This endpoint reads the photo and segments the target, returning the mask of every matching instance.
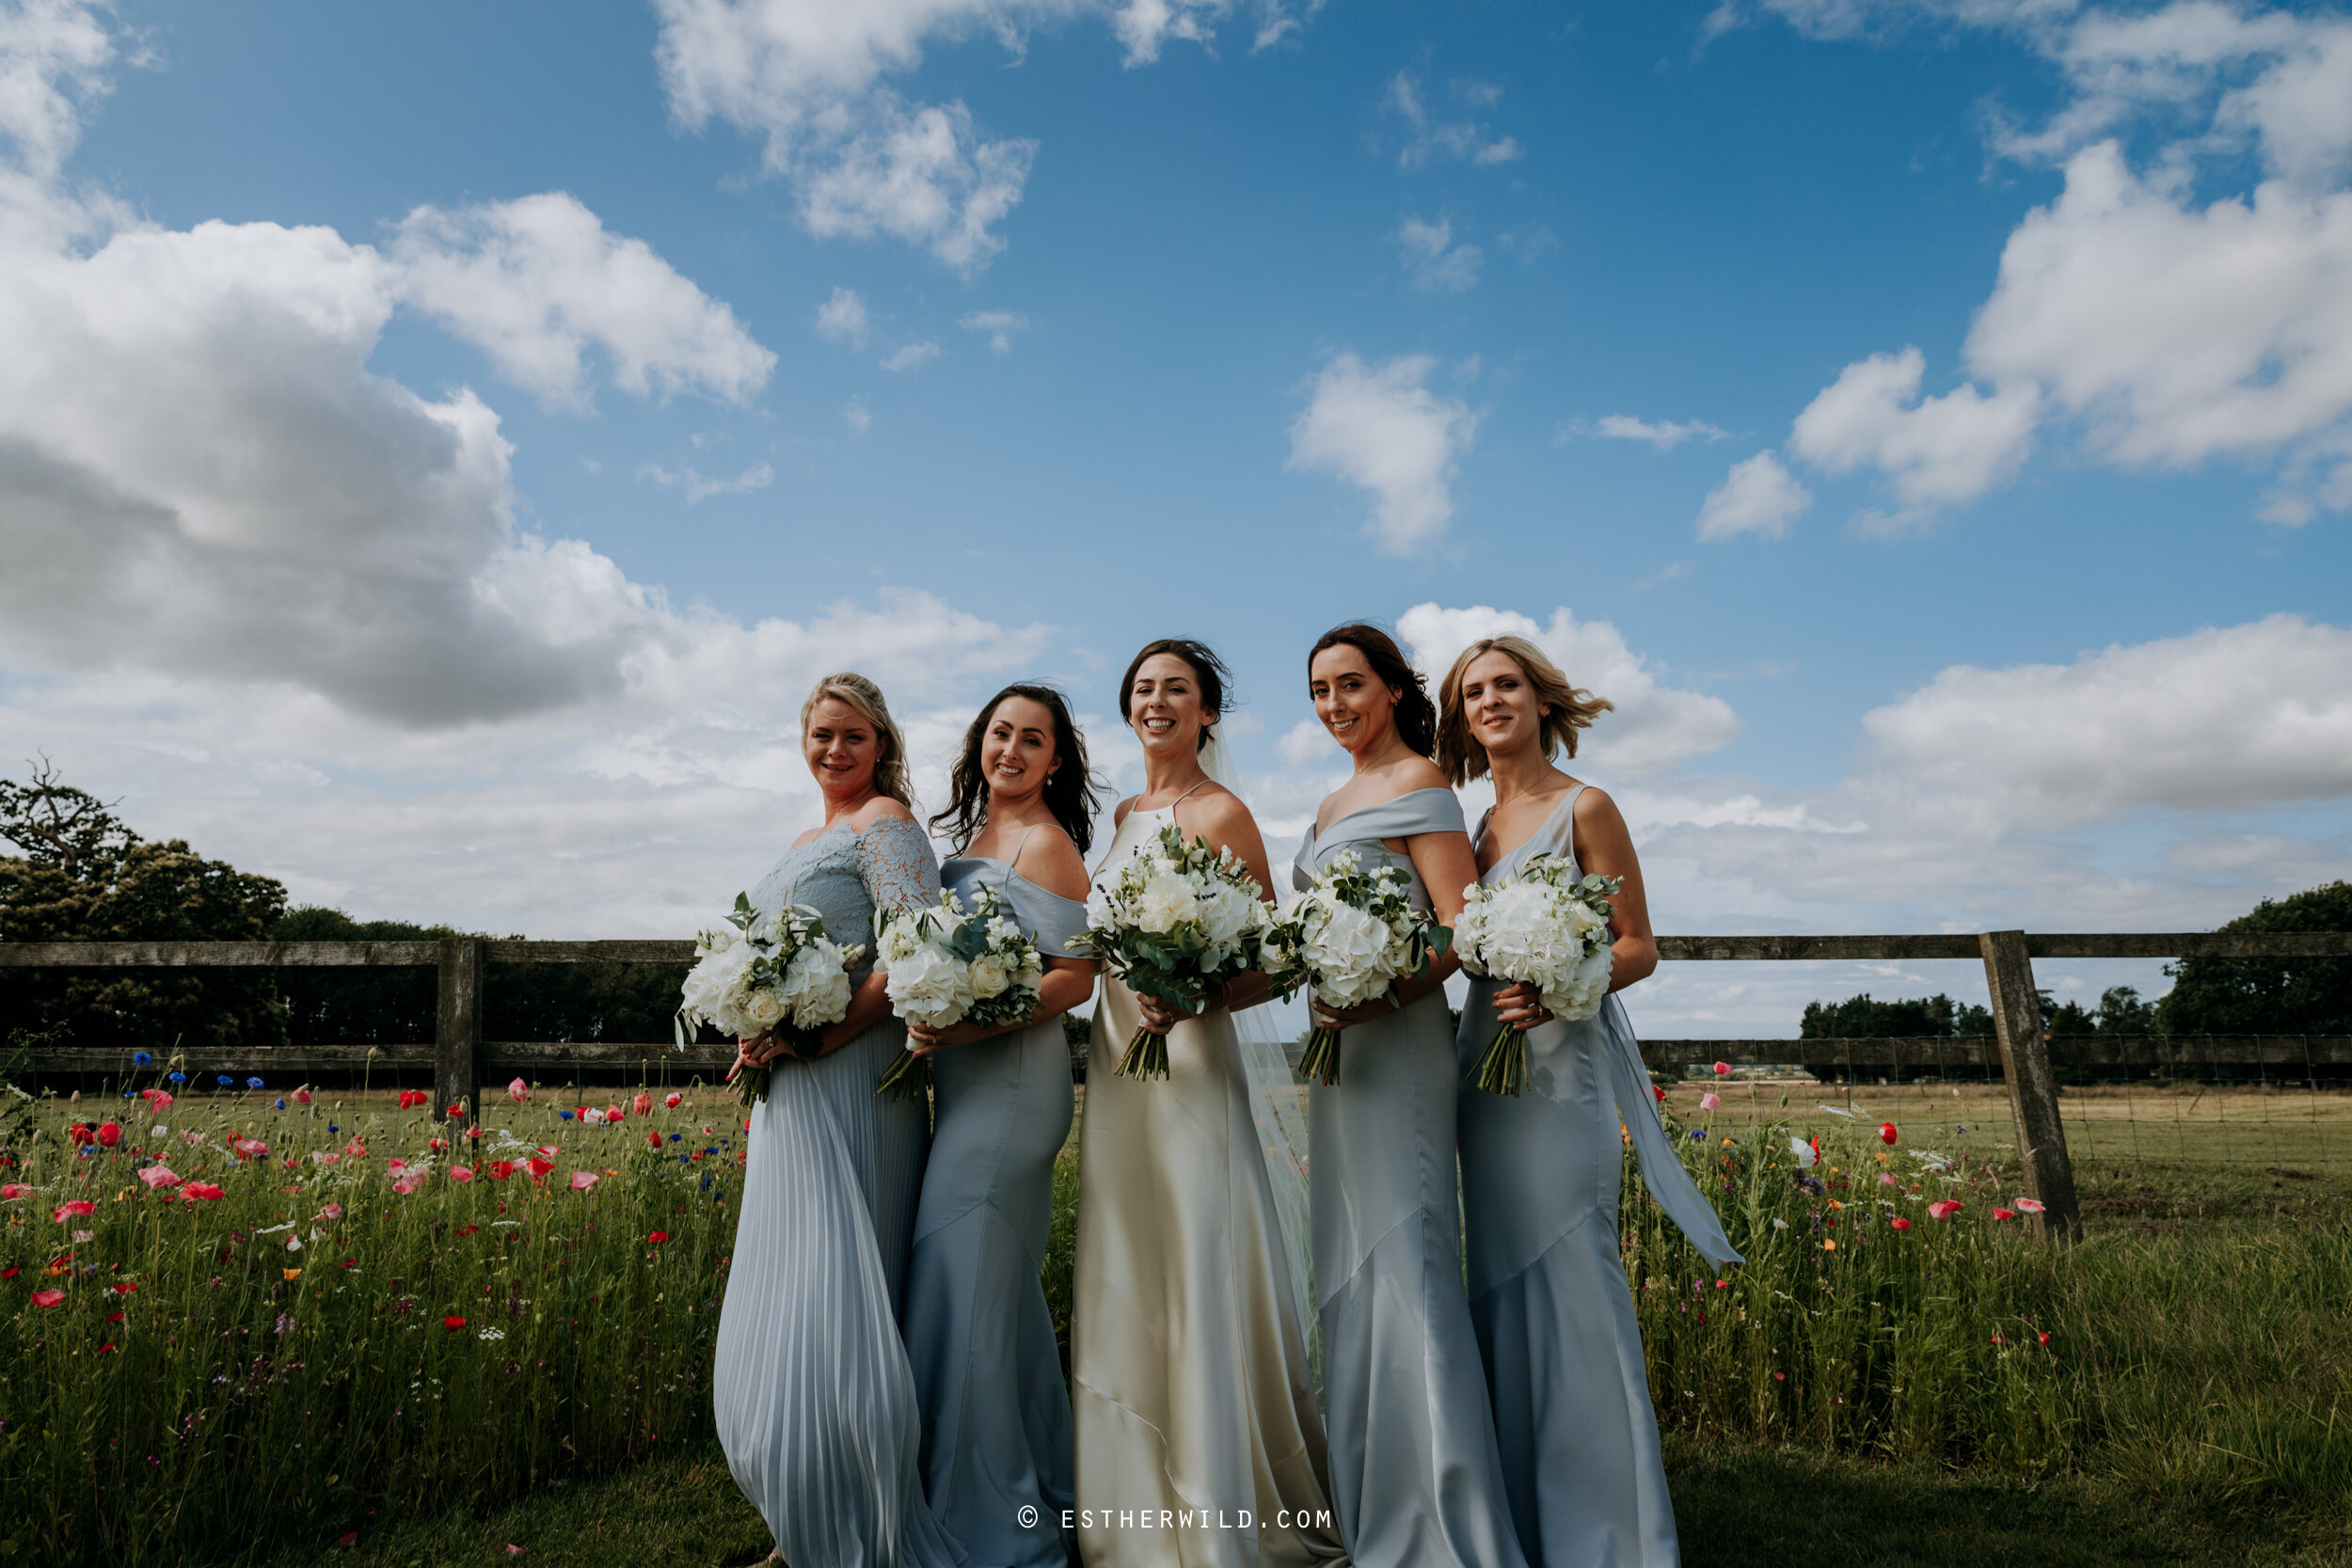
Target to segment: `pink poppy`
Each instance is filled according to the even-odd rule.
[[[1718,1076],[1729,1076],[1732,1069],[1728,1064],[1720,1060],[1712,1063],[1712,1070]]]
[[[1721,1103],[1721,1096],[1711,1091],[1702,1096],[1700,1102],[1701,1109],[1710,1111],[1719,1107]]]
[[[421,1177],[405,1177],[392,1183],[392,1191],[402,1196],[406,1196],[414,1193],[421,1183]]]
[[[321,1210],[318,1217],[330,1221],[341,1218],[343,1211],[341,1205],[329,1202]]]
[[[70,1216],[79,1217],[93,1214],[96,1207],[93,1202],[87,1200],[72,1200],[56,1208],[52,1218],[57,1223],[62,1223]]]
[[[2045,1212],[2045,1206],[2042,1201],[2029,1197],[2022,1196],[2014,1200],[2016,1210],[2025,1213],[2039,1214]]]
[[[393,1157],[389,1160],[389,1172],[397,1176],[407,1168],[406,1163],[403,1158]]]
[[[667,1108],[675,1109],[682,1103],[682,1095],[675,1093],[671,1093],[665,1099],[663,1102]]]
[[[21,1199],[32,1192],[34,1188],[27,1184],[19,1182],[11,1182],[0,1185],[0,1199],[11,1201]]]
[[[640,1092],[635,1098],[633,1103],[634,1114],[641,1117],[649,1115],[653,1107],[653,1099],[649,1093]]]
[[[313,1163],[322,1166],[334,1164],[339,1162],[341,1156],[331,1151],[314,1151],[310,1155]]]
[[[1959,1200],[1943,1199],[1931,1202],[1928,1207],[1931,1217],[1941,1220],[1962,1210],[1965,1206]]]
[[[537,1146],[537,1151],[540,1155],[550,1159],[561,1153],[559,1146]]]
[[[65,1298],[63,1291],[54,1290],[36,1291],[31,1298],[36,1307],[52,1307],[61,1304]]]
[[[345,1145],[343,1152],[350,1157],[362,1158],[367,1156],[368,1150],[362,1139],[356,1136]]]
[[[257,1158],[266,1155],[269,1151],[269,1146],[264,1142],[254,1139],[240,1139],[233,1142],[232,1148],[240,1155],[246,1158]]]
[[[524,1080],[517,1076],[507,1086],[507,1094],[516,1103],[520,1104],[526,1101],[530,1089]]]
[[[1883,1172],[1879,1179],[1879,1184],[1885,1187],[1894,1188],[1899,1186],[1897,1179],[1890,1173]]]
[[[148,1089],[140,1092],[154,1114],[159,1115],[169,1108],[174,1102],[174,1097],[168,1093],[159,1089]]]
[[[183,1180],[164,1165],[151,1164],[137,1171],[138,1178],[152,1191],[180,1185]]]
[[[597,1175],[582,1170],[577,1170],[572,1173],[569,1184],[574,1191],[586,1191],[597,1183],[601,1179]]]
[[[312,1094],[305,1087],[295,1089],[291,1097],[296,1103],[306,1105],[312,1102]]]
[[[470,1182],[474,1178],[473,1170],[462,1165],[453,1165],[449,1172],[449,1180],[461,1183]]]

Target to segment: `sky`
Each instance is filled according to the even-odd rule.
[[[1230,733],[1278,865],[1345,768],[1306,700],[1304,651],[1340,620],[1387,623],[1434,680],[1470,638],[1517,629],[1615,704],[1571,767],[1615,796],[1634,830],[1661,932],[2196,929],[2352,870],[2352,18],[2337,8],[2010,0],[1710,0],[1624,6],[1367,0],[683,0],[359,7],[0,0],[0,773],[42,755],[142,831],[283,879],[295,902],[548,938],[681,934],[707,922],[821,814],[794,732],[802,696],[829,669],[872,673],[908,729],[927,805],[977,705],[1015,677],[1062,684],[1117,794],[1139,780],[1111,686],[1146,638],[1204,637],[1238,675]],[[1808,997],[1983,992],[1975,965],[1672,965],[1628,998],[1649,1035],[1786,1036]],[[2039,976],[2061,997],[2166,984],[2156,964],[2065,963]]]

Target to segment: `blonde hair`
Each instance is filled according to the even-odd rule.
[[[1460,693],[1467,667],[1487,652],[1502,652],[1518,664],[1538,698],[1542,710],[1541,739],[1547,760],[1560,751],[1572,759],[1578,749],[1578,731],[1590,726],[1600,712],[1614,710],[1612,702],[1572,686],[1565,674],[1532,641],[1513,634],[1476,640],[1457,657],[1441,682],[1435,762],[1456,786],[1487,774],[1489,763],[1485,747],[1470,734]]]
[[[830,697],[844,704],[874,726],[882,744],[874,768],[873,785],[878,792],[914,809],[914,805],[906,761],[907,748],[902,734],[890,715],[881,688],[866,676],[850,671],[827,674],[817,683],[804,703],[800,717],[802,732],[805,737],[811,712],[819,702]]]

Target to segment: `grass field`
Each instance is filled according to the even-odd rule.
[[[119,1099],[41,1106],[42,1134],[0,1156],[0,1183],[27,1187],[0,1209],[0,1561],[429,1564],[499,1560],[719,1564],[765,1544],[709,1445],[709,1348],[734,1227],[731,1177],[740,1140],[731,1101],[699,1093],[672,1107],[602,1090],[623,1120],[585,1126],[579,1095],[494,1109],[480,1142],[433,1148],[443,1130],[380,1095],[278,1106],[272,1093],[192,1093],[166,1110]],[[2074,1248],[2043,1248],[1994,1211],[2014,1202],[2006,1101],[1979,1085],[1924,1090],[1733,1082],[1704,1110],[1697,1084],[1669,1095],[1668,1118],[1750,1262],[1719,1288],[1629,1186],[1627,1247],[1690,1563],[2309,1563],[2352,1561],[2351,1238],[2328,1170],[2352,1097],[2265,1098],[2255,1089],[2069,1093],[2069,1124],[2087,1123],[2090,1234]],[[1076,1189],[1074,1145],[1062,1163],[1045,1283],[1065,1318]],[[121,1138],[75,1148],[61,1132],[112,1113]],[[1788,1140],[1820,1135],[1821,1158],[1803,1170]],[[158,1155],[182,1183],[149,1185]]]

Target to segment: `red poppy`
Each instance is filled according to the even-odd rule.
[[[1928,1207],[1931,1216],[1940,1220],[1963,1209],[1964,1205],[1959,1200],[1945,1199],[1931,1202]]]
[[[2049,1343],[2051,1336],[2046,1332],[2040,1332],[2037,1337],[2039,1345],[2045,1346]]]
[[[607,1107],[605,1114],[608,1121],[617,1121],[625,1119],[627,1113],[619,1104],[612,1104]]]
[[[1896,1125],[1890,1122],[1881,1124],[1879,1135],[1883,1143],[1891,1147],[1898,1142],[1899,1133]]]
[[[96,1141],[102,1146],[110,1148],[117,1147],[120,1142],[122,1135],[122,1130],[117,1122],[109,1119],[98,1127],[95,1132]]]
[[[453,1332],[461,1330],[467,1326],[468,1320],[461,1316],[452,1314],[444,1317],[444,1329]]]
[[[552,1162],[541,1157],[533,1156],[527,1160],[527,1166],[532,1176],[535,1179],[542,1178],[553,1169]]]
[[[446,1116],[450,1118],[461,1118],[464,1115],[464,1105],[456,1103],[453,1103],[446,1108]]]
[[[653,1107],[653,1098],[648,1092],[640,1092],[635,1098],[633,1104],[634,1113],[641,1117],[649,1115]]]
[[[65,1299],[63,1291],[58,1290],[48,1290],[35,1292],[31,1298],[35,1306],[46,1308],[57,1306]]]
[[[15,1277],[21,1271],[21,1265],[10,1265],[4,1269],[0,1269],[0,1280],[3,1280]]]
[[[405,1110],[428,1104],[431,1097],[423,1091],[416,1090],[404,1090],[399,1093],[398,1105],[400,1109]]]
[[[1661,1085],[1652,1085],[1652,1090],[1655,1101],[1660,1103],[1663,1102],[1666,1097],[1666,1090]]]
[[[663,1102],[667,1108],[675,1109],[682,1103],[682,1095],[674,1092],[668,1095]]]
[[[668,1232],[657,1229],[649,1233],[648,1242],[653,1244],[660,1244],[670,1239]]]
[[[76,1147],[86,1146],[93,1142],[96,1135],[88,1125],[76,1123],[69,1129],[69,1140]]]
[[[110,1323],[119,1323],[123,1320],[124,1312],[118,1310],[106,1315],[106,1321]]]
[[[216,1184],[199,1181],[188,1181],[180,1189],[183,1194],[191,1199],[215,1200],[225,1197],[225,1190]]]
[[[103,1342],[98,1349],[97,1354],[102,1354],[115,1353],[116,1347],[112,1342]]]
[[[2017,1211],[1997,1206],[1991,1212],[1995,1222],[1999,1222],[2017,1218]]]
[[[458,1228],[455,1234],[461,1238],[474,1233],[479,1229],[478,1226],[469,1224]]]
[[[513,1162],[501,1160],[489,1163],[485,1168],[486,1174],[494,1180],[503,1181],[511,1177],[515,1168]]]
[[[1913,1222],[1908,1218],[1899,1215],[1889,1219],[1889,1224],[1892,1228],[1899,1230],[1907,1230],[1913,1227]]]
[[[661,1135],[657,1132],[648,1132],[647,1136],[648,1145],[657,1149],[660,1148],[662,1142]]]
[[[72,1200],[58,1207],[55,1212],[53,1217],[56,1222],[62,1223],[70,1216],[76,1217],[87,1216],[94,1213],[95,1204],[87,1200]]]
[[[126,1295],[136,1291],[140,1285],[135,1281],[123,1281],[114,1284],[109,1288],[118,1293]]]

